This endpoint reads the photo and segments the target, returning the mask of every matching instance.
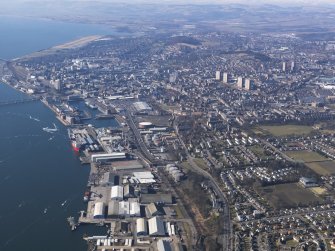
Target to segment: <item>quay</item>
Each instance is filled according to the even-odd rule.
[[[20,104],[32,102],[40,100],[40,98],[39,98],[35,97],[37,98],[33,98],[18,100],[14,100],[2,102],[0,102],[0,106],[4,106],[11,105]]]

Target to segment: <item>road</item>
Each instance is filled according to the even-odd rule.
[[[190,235],[191,235],[190,239],[192,247],[191,246],[192,250],[196,250],[196,245],[198,234],[192,218],[189,215],[183,204],[183,203],[174,188],[169,181],[162,172],[161,170],[158,170],[160,175],[159,175],[166,186],[168,186],[165,188],[171,192],[171,193],[176,199],[180,209],[185,219],[173,219],[173,221],[187,223],[189,226],[191,231]],[[144,143],[139,131],[136,126],[132,117],[129,111],[127,111],[126,114],[127,122],[134,134],[139,147],[141,152],[138,152],[137,155],[144,159],[146,163],[147,162],[151,163],[155,163],[159,162],[150,152],[147,148],[147,147]],[[165,164],[165,163],[161,161],[162,162],[158,164]]]
[[[217,182],[210,173],[201,168],[195,163],[193,158],[189,153],[185,144],[181,138],[177,129],[175,125],[174,127],[175,131],[178,137],[181,144],[185,150],[187,155],[187,159],[189,163],[192,168],[196,173],[200,174],[209,180],[211,186],[214,190],[216,194],[220,199],[223,203],[223,216],[224,218],[222,240],[223,250],[227,251],[232,250],[233,250],[232,239],[233,234],[232,233],[232,228],[230,215],[229,204],[227,199],[225,195],[222,191]]]
[[[261,141],[262,143],[270,148],[276,153],[281,156],[286,160],[290,162],[295,162],[295,160],[294,160],[285,154],[270,143],[265,140],[261,139]]]

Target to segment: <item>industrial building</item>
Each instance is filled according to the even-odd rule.
[[[133,181],[130,183],[143,184],[151,184],[156,182],[154,175],[150,172],[148,171],[146,171],[142,172],[134,172],[132,177],[129,179]]]
[[[161,239],[157,241],[157,250],[160,251],[172,251],[172,249],[170,243],[167,241]]]
[[[317,187],[319,186],[316,181],[315,179],[311,178],[302,177],[299,181],[300,183],[304,188]]]
[[[136,221],[136,228],[137,236],[149,235],[148,234],[148,228],[146,219],[142,218],[138,218]]]
[[[95,202],[94,209],[93,218],[98,219],[103,219],[105,216],[105,204],[102,202],[97,202],[96,204]]]
[[[152,217],[160,215],[162,215],[162,213],[157,207],[155,204],[156,203],[150,203],[150,204],[146,206],[146,215],[147,213],[148,217]]]
[[[119,215],[119,202],[117,201],[110,201],[108,204],[108,213],[107,213],[109,218],[114,217],[118,217]]]
[[[123,195],[124,191],[123,186],[122,186],[116,185],[118,186],[112,186],[111,189],[111,199],[114,200],[123,200]]]
[[[127,198],[133,198],[134,196],[134,187],[129,184],[128,184],[124,186],[124,197]]]
[[[166,235],[165,230],[164,223],[162,219],[156,216],[148,220],[149,230],[149,235],[152,236],[164,236]]]
[[[91,161],[94,162],[105,162],[113,160],[117,160],[126,159],[126,154],[123,152],[113,152],[115,153],[101,154],[93,154],[91,157]]]
[[[140,204],[136,201],[110,201],[108,205],[108,216],[109,218],[118,217],[138,217],[141,215],[140,212]]]
[[[159,193],[161,194],[141,194],[140,201],[143,204],[155,203],[172,204],[172,195],[170,194],[165,194]]]
[[[136,113],[146,113],[152,111],[152,108],[145,102],[136,102],[134,103],[133,104],[133,105],[135,109]]]
[[[118,180],[118,176],[113,174],[109,172],[105,172],[100,182],[100,185],[103,186],[113,186],[117,184],[115,183],[119,183],[115,181]]]

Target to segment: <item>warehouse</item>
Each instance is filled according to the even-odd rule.
[[[111,217],[109,218],[119,216],[119,202],[117,201],[110,201],[108,205],[108,217]]]
[[[144,113],[149,112],[153,109],[145,102],[134,102],[133,105],[135,109],[136,112],[139,113]]]
[[[94,209],[93,218],[98,219],[103,219],[104,217],[105,210],[105,206],[103,202],[97,202],[96,204],[95,202]]]
[[[92,162],[105,162],[109,161],[116,160],[126,159],[126,154],[123,152],[113,152],[115,153],[101,154],[92,154],[91,159]]]
[[[140,212],[140,204],[136,201],[110,201],[108,205],[108,217],[112,218],[115,217],[139,217],[141,213]]]
[[[136,228],[137,236],[141,236],[149,234],[148,233],[147,221],[143,218],[138,218],[136,221]]]
[[[162,240],[161,239],[157,241],[157,250],[160,251],[172,251],[170,243],[168,241]]]
[[[147,205],[146,210],[146,214],[150,217],[156,216],[158,215],[162,215],[162,213],[158,210],[157,206],[153,203],[149,203],[151,204]]]
[[[164,223],[162,219],[156,216],[148,220],[149,230],[149,235],[152,236],[163,236],[167,235],[165,233]]]
[[[111,199],[114,200],[123,200],[123,186],[119,186],[120,185],[116,186],[112,186],[111,191]]]
[[[130,198],[134,197],[134,187],[129,184],[128,183],[125,187],[124,185],[124,197],[126,198]]]
[[[144,171],[146,172],[135,172],[133,173],[133,177],[129,180],[132,180],[133,183],[142,184],[151,184],[156,182],[155,178],[154,180],[154,176],[151,172],[147,171]]]
[[[172,195],[170,194],[141,194],[140,201],[143,204],[155,203],[172,204]]]
[[[121,201],[120,203],[119,201],[119,216],[129,216],[130,204],[130,203],[125,201]]]
[[[129,215],[133,217],[137,217],[141,215],[140,210],[140,204],[138,202],[134,201],[130,202],[129,203]]]

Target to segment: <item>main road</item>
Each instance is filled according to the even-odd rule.
[[[217,183],[217,182],[210,173],[201,168],[195,163],[193,158],[190,154],[185,144],[179,134],[178,129],[174,124],[174,128],[178,138],[181,144],[185,150],[187,157],[187,159],[190,165],[195,172],[203,176],[209,180],[211,186],[214,190],[216,194],[220,199],[223,203],[223,218],[224,216],[223,227],[222,241],[223,249],[224,251],[228,251],[233,250],[232,245],[232,235],[233,237],[232,228],[230,214],[228,199],[227,199],[225,194],[222,191],[220,187]]]
[[[143,140],[139,131],[136,126],[132,116],[128,110],[127,109],[126,114],[127,122],[133,132],[141,152],[136,154],[138,155],[147,162],[152,163],[160,164],[164,164],[162,161],[156,160],[154,156],[152,155],[143,141]],[[196,245],[198,233],[192,219],[189,215],[182,202],[179,202],[179,207],[183,214],[185,218],[184,220],[175,220],[178,221],[184,222],[188,223],[191,231],[191,235],[190,240],[192,246],[192,250],[196,250]],[[180,197],[169,181],[164,175],[161,170],[158,170],[162,179],[167,186],[167,188],[177,200],[177,202],[182,199]]]

